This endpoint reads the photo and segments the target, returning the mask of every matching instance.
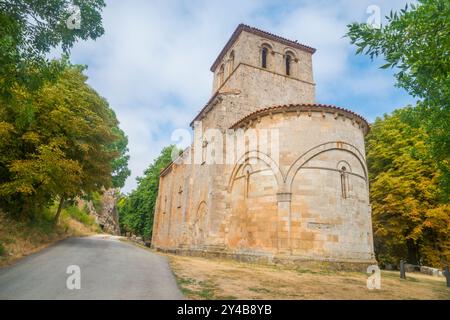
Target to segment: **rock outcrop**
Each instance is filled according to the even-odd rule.
[[[118,197],[119,191],[115,189],[109,189],[104,191],[100,198],[100,204],[102,205],[96,207],[92,201],[79,200],[79,206],[86,206],[90,215],[94,216],[97,224],[101,227],[102,231],[114,235],[121,235],[120,231],[118,211],[116,206]]]

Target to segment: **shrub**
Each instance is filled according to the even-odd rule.
[[[98,213],[96,214],[100,214],[103,208],[102,199],[101,194],[97,192],[93,192],[92,195],[92,202],[96,212]]]
[[[2,243],[0,241],[0,256],[3,256],[4,255],[6,251]]]
[[[95,218],[90,215],[85,211],[81,209],[74,205],[72,205],[64,209],[69,216],[86,225],[91,226],[95,224]]]

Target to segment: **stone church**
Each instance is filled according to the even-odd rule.
[[[191,122],[195,142],[161,172],[159,192],[155,209],[152,244],[155,249],[182,254],[227,257],[248,261],[257,261],[273,263],[334,263],[361,266],[375,263],[364,136],[369,130],[369,125],[363,117],[347,109],[315,102],[315,84],[313,76],[312,57],[316,49],[246,25],[240,24],[211,66],[214,77],[211,98]],[[240,143],[236,141],[237,133],[244,137]]]

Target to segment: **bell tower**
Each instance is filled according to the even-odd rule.
[[[240,23],[214,62],[210,70],[214,73],[211,99],[194,120],[195,121],[205,118],[207,126],[215,126],[219,127],[228,126],[238,119],[260,109],[276,104],[292,104],[315,103],[315,85],[313,77],[312,59],[315,49],[307,46]],[[217,111],[221,115],[209,116],[207,120],[205,114],[215,114]]]
[[[297,98],[293,103],[300,103],[306,100],[312,103],[314,99],[314,85],[312,65],[312,55],[316,50],[295,41],[288,40],[264,31],[241,24],[237,28],[213,64],[210,70],[214,73],[213,94],[222,87],[226,87],[226,83],[233,75],[238,67],[246,70],[239,75],[244,83],[254,82],[255,87],[247,89],[254,89],[254,94],[265,94],[259,90],[277,89],[288,95]],[[246,85],[241,83],[242,87]]]

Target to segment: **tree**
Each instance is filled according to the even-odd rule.
[[[118,153],[118,157],[114,158],[111,163],[112,173],[112,186],[115,188],[121,188],[124,186],[126,179],[130,176],[131,172],[128,167],[129,156],[128,153],[128,139],[124,132],[118,127],[113,127],[113,132],[117,139],[110,145],[109,149]],[[116,117],[114,113],[113,113],[112,117]]]
[[[127,171],[126,162],[120,161],[126,158],[126,138],[118,127],[118,122],[113,111],[109,107],[107,101],[101,97],[86,83],[87,78],[83,73],[84,67],[72,65],[66,60],[58,61],[62,72],[57,82],[46,82],[38,91],[30,91],[24,86],[16,86],[9,104],[0,104],[0,205],[6,212],[34,217],[39,210],[58,199],[60,205],[55,217],[57,221],[64,201],[71,198],[112,186],[112,176],[116,168],[118,173]],[[121,162],[121,166],[114,165],[117,161]]]
[[[450,259],[450,205],[440,202],[438,181],[441,174],[430,155],[429,146],[423,142],[427,140],[427,133],[412,107],[394,111],[391,115],[386,115],[382,118],[377,118],[367,137],[367,160],[369,169],[370,189],[370,194],[372,206],[375,247],[378,261],[382,263],[398,263],[399,259],[404,259],[413,264],[423,264],[441,267],[447,264]]]
[[[70,0],[49,0],[45,1],[25,0],[0,0],[0,97],[10,98],[12,88],[18,84],[25,87],[29,90],[36,89],[47,80],[55,80],[57,75],[63,70],[57,68],[58,64],[49,63],[45,56],[51,48],[60,46],[67,53],[77,40],[96,39],[105,32],[101,24],[101,11],[105,5],[104,0],[79,0],[74,2]],[[72,4],[77,5],[80,11],[80,24],[74,28],[70,28],[70,19],[76,13]]]
[[[405,89],[413,96],[421,99],[416,110],[424,123],[428,134],[427,141],[431,146],[430,150],[435,163],[442,172],[440,180],[444,201],[449,201],[450,187],[450,123],[449,119],[450,107],[450,2],[446,0],[419,0],[418,5],[407,6],[399,12],[391,12],[387,18],[389,23],[380,29],[375,29],[365,24],[354,23],[349,25],[347,35],[357,48],[357,54],[363,53],[373,58],[381,55],[387,62],[382,68],[396,67],[396,73],[397,85]]]
[[[172,160],[172,154],[175,146],[171,145],[163,149],[160,154],[146,170],[143,177],[136,178],[138,183],[137,188],[128,195],[121,198],[118,203],[119,219],[122,232],[130,232],[141,236],[145,239],[151,239],[155,204],[158,192],[160,171],[168,165]]]

